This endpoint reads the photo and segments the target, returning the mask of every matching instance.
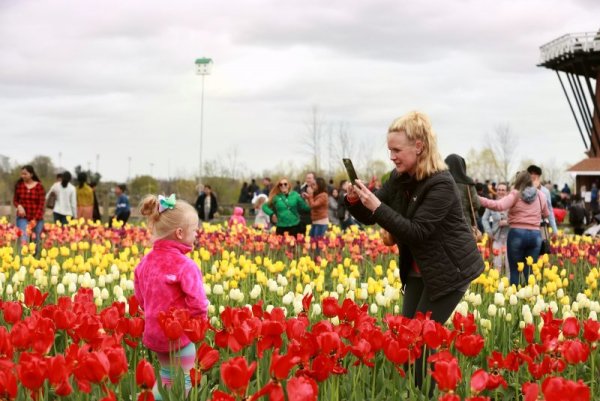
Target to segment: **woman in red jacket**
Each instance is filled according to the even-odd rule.
[[[17,215],[16,224],[22,233],[16,248],[20,251],[22,245],[29,241],[28,228],[31,225],[35,234],[36,244],[36,256],[41,252],[41,234],[44,223],[43,219],[45,202],[45,191],[32,165],[27,165],[22,167],[20,177],[15,186],[13,199],[13,203],[17,210]]]
[[[303,195],[311,209],[311,228],[309,232],[310,239],[316,239],[324,236],[329,223],[328,214],[329,200],[327,192],[327,188],[325,180],[321,177],[317,177],[314,184],[308,188],[307,192],[303,194]]]

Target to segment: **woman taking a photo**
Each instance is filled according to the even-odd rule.
[[[276,235],[282,235],[286,232],[290,235],[295,236],[300,233],[305,234],[301,231],[304,226],[300,224],[299,210],[309,212],[310,208],[299,193],[290,190],[289,180],[282,178],[271,190],[269,196],[268,201],[264,203],[262,207],[264,212],[269,216],[272,222],[276,227]]]
[[[437,149],[437,140],[427,116],[419,112],[411,112],[392,122],[387,134],[387,143],[391,160],[396,166],[381,189],[373,194],[361,180],[348,187],[346,203],[351,214],[359,221],[365,224],[378,224],[392,235],[400,249],[400,276],[404,292],[402,315],[412,319],[417,312],[431,313],[431,319],[443,324],[449,317],[473,280],[479,276],[484,269],[484,264],[471,231],[464,218],[458,189]],[[418,387],[422,386],[423,356],[415,365],[415,382]]]
[[[13,199],[13,204],[17,210],[16,226],[22,231],[16,248],[20,251],[22,245],[29,241],[28,228],[31,225],[35,234],[36,244],[36,256],[41,252],[41,234],[44,223],[43,219],[45,204],[45,191],[34,169],[30,164],[22,167],[20,174],[20,179],[16,182]]]
[[[329,223],[328,213],[329,203],[329,198],[327,192],[327,185],[323,177],[317,177],[313,184],[312,184],[302,196],[307,202],[310,208],[311,220],[311,228],[309,232],[310,239],[316,239],[324,236]]]
[[[510,272],[510,284],[520,285],[520,275],[518,269],[518,262],[524,262],[529,255],[536,261],[540,253],[542,238],[540,231],[540,221],[549,216],[549,211],[544,193],[535,188],[530,174],[526,170],[517,174],[512,191],[502,199],[495,200],[479,197],[481,204],[486,208],[497,211],[508,210],[508,222],[509,228],[507,239],[507,254]],[[531,267],[524,263],[523,275],[525,284],[527,283]]]

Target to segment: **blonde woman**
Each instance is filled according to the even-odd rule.
[[[346,203],[351,214],[359,221],[365,224],[378,224],[392,235],[400,249],[400,275],[405,293],[401,314],[412,319],[417,312],[431,313],[431,319],[443,324],[448,319],[472,281],[484,271],[484,264],[470,229],[465,223],[458,189],[437,149],[437,140],[427,116],[419,112],[411,112],[392,122],[387,134],[387,142],[391,161],[396,165],[389,178],[381,188],[373,194],[361,180],[348,187]],[[422,385],[422,359],[417,362],[415,380],[418,387]]]

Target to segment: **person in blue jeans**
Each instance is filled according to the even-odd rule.
[[[327,187],[325,179],[321,177],[317,177],[315,181],[302,196],[307,202],[310,207],[311,221],[311,228],[309,232],[309,236],[313,240],[324,237],[328,227],[329,221],[328,213],[329,201],[329,197],[327,193]]]
[[[20,252],[22,246],[29,242],[28,228],[31,224],[36,240],[36,256],[39,256],[41,249],[41,235],[44,225],[45,191],[32,165],[27,165],[22,167],[19,180],[16,182],[13,197],[13,204],[16,209],[16,226],[21,230],[21,235],[17,243],[17,251]]]
[[[517,174],[512,191],[504,198],[497,200],[492,200],[479,196],[480,204],[489,209],[499,211],[508,210],[508,216],[509,230],[507,240],[507,254],[510,272],[510,284],[518,285],[527,283],[531,268],[526,262],[528,256],[536,262],[540,252],[542,241],[540,230],[540,219],[548,219],[549,211],[544,194],[535,187],[531,176],[526,170]],[[523,272],[524,283],[519,280],[521,276],[518,267],[520,262],[524,263]]]

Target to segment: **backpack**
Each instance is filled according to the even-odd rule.
[[[586,223],[585,210],[585,209],[580,206],[574,205],[569,208],[569,222],[574,226],[584,225]]]

